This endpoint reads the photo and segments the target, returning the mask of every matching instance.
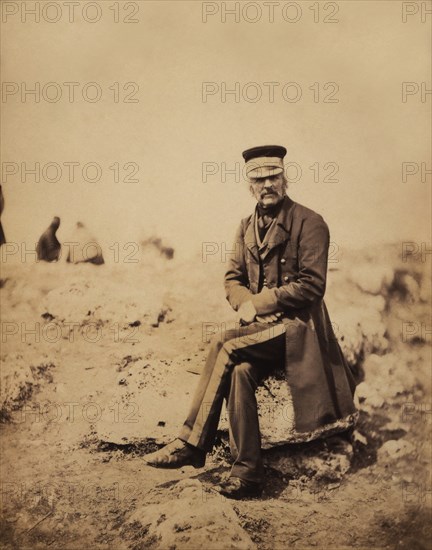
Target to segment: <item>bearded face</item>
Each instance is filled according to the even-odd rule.
[[[272,207],[279,203],[282,200],[286,193],[287,184],[283,173],[261,178],[250,178],[250,189],[252,194],[255,198],[260,206],[264,208]]]

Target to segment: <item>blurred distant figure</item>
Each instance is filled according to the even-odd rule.
[[[161,238],[152,236],[152,237],[147,238],[141,242],[141,246],[145,249],[149,247],[153,247],[159,252],[161,256],[165,256],[168,259],[173,259],[174,255],[174,248],[164,246]]]
[[[75,230],[70,238],[70,242],[68,242],[69,250],[67,257],[67,262],[72,263],[82,263],[86,262],[98,265],[105,264],[101,247],[82,222],[77,222]]]
[[[165,247],[164,245],[161,250],[161,254],[165,256],[168,259],[173,259],[174,255],[174,248],[170,247]]]
[[[46,261],[49,262],[58,261],[60,256],[61,249],[61,245],[56,236],[56,232],[60,225],[60,217],[54,217],[50,225],[47,229],[41,236],[38,242],[36,250],[38,260]]]
[[[0,246],[6,243],[6,239],[5,236],[1,222],[1,215],[4,209],[4,205],[5,203],[1,185],[0,186]]]

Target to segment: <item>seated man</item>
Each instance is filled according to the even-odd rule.
[[[243,152],[251,192],[258,202],[255,212],[241,222],[235,240],[236,247],[225,276],[226,296],[238,316],[239,327],[212,341],[207,361],[194,395],[188,416],[177,439],[160,450],[145,457],[146,462],[153,467],[177,468],[187,465],[203,467],[207,451],[212,450],[223,402],[226,398],[230,430],[230,442],[234,461],[229,478],[216,488],[222,495],[237,499],[259,495],[262,489],[263,471],[261,441],[255,392],[260,381],[273,372],[283,369],[291,398],[293,424],[292,433],[297,441],[308,441],[321,436],[350,428],[356,420],[356,410],[353,401],[355,383],[333,331],[323,298],[325,292],[329,238],[328,227],[320,215],[290,199],[286,194],[287,184],[282,163],[287,150],[280,146],[260,146]]]

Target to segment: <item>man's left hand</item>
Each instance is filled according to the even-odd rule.
[[[261,315],[257,315],[256,318],[257,321],[263,323],[268,323],[277,322],[282,315],[282,312],[277,312],[273,314]]]

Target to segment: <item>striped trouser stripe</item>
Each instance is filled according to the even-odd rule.
[[[286,326],[282,323],[275,324],[255,327],[251,327],[250,331],[230,339],[225,342],[219,352],[202,400],[188,440],[191,445],[199,446],[201,438],[210,414],[218,397],[218,391],[221,386],[223,379],[230,367],[234,365],[232,358],[233,353],[237,350],[258,345],[280,336],[286,332]]]

